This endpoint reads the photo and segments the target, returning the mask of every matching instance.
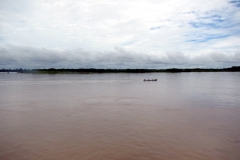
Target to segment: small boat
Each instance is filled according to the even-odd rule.
[[[157,79],[145,79],[142,81],[157,81]]]

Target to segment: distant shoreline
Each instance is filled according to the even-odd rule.
[[[21,69],[23,68],[17,69],[1,69],[0,72],[10,72],[25,73],[44,74],[66,74],[70,73],[81,74],[100,73],[159,73],[163,72],[170,73],[189,72],[240,72],[240,66],[231,66],[233,67],[225,68],[179,68],[159,69],[103,69],[89,68],[69,69],[57,69],[53,68],[45,69]]]

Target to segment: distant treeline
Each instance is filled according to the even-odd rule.
[[[142,73],[161,72],[169,72],[173,73],[180,72],[239,72],[240,70],[240,66],[233,66],[229,68],[221,68],[217,69],[211,68],[188,68],[182,69],[178,68],[162,69],[104,69],[88,68],[70,69],[57,69],[53,68],[45,69],[21,69],[23,68],[15,69],[1,69],[0,72],[9,72],[28,73],[45,73],[49,74],[66,73],[82,73],[80,74],[87,73]]]

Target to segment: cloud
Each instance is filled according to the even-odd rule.
[[[230,57],[234,53],[239,53],[240,31],[240,18],[239,1],[217,0],[198,0],[193,2],[192,0],[182,0],[180,4],[178,0],[134,0],[130,1],[124,0],[103,0],[98,2],[90,0],[53,0],[49,1],[41,0],[20,0],[22,1],[10,0],[6,1],[0,0],[0,47],[10,51],[4,52],[4,56],[15,61],[22,64],[29,63],[23,60],[30,57],[43,61],[48,61],[49,66],[54,56],[58,60],[56,64],[53,60],[55,66],[61,66],[65,67],[78,66],[77,62],[69,63],[76,58],[82,63],[90,67],[93,60],[100,61],[98,66],[107,66],[103,63],[110,64],[110,59],[112,62],[112,67],[120,67],[135,66],[132,61],[147,67],[154,67],[158,64],[177,65],[181,63],[191,64],[194,59],[191,57],[208,54],[207,57],[211,57],[209,53],[223,53]],[[1,59],[1,63],[3,67],[11,67]],[[22,52],[22,48],[29,49],[25,52]],[[18,57],[18,59],[10,56],[10,55]],[[83,62],[88,60],[89,64]],[[22,53],[17,54],[18,51]],[[185,57],[178,57],[181,55]],[[108,59],[108,61],[101,60]]]
[[[159,56],[159,54],[155,54],[140,53],[132,51],[127,50],[122,48],[115,48],[114,50],[102,52],[87,51],[82,49],[69,50],[41,48],[25,46],[18,46],[8,45],[0,48],[0,68],[26,68],[30,69],[37,68],[100,68],[169,68],[173,67],[184,68],[188,67],[192,68],[197,67],[227,67],[235,65],[239,65],[240,57],[240,52],[236,52],[232,54],[228,54],[219,52],[214,52],[207,54],[203,54],[195,56],[190,57],[186,54],[179,52],[167,52]]]

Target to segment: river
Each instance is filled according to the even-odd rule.
[[[51,160],[93,160],[97,159],[108,160],[169,160],[173,159],[184,160],[192,159],[199,160],[210,160],[214,159],[223,160],[227,159],[240,160],[240,87],[239,83],[240,77],[240,72],[230,73],[232,72],[202,73],[175,73],[117,74],[38,74],[0,73],[0,160],[7,160]],[[143,79],[159,79],[155,82],[144,82]]]

